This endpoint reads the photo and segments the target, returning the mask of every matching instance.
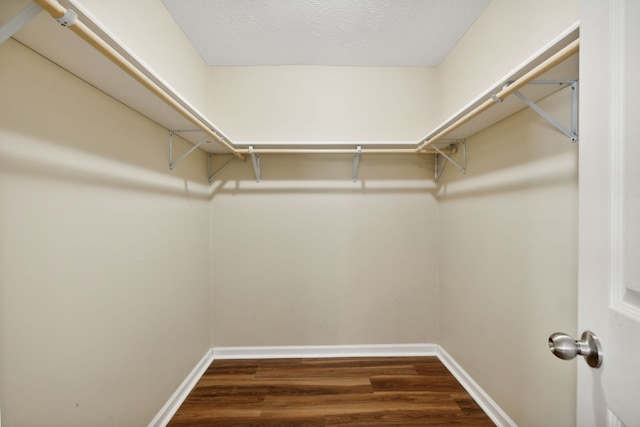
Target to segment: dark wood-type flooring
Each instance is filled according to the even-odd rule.
[[[374,357],[367,358],[221,360],[214,361],[172,419],[169,426],[421,426],[494,426],[492,422],[436,357],[406,357],[396,358]]]

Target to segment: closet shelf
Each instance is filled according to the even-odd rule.
[[[167,129],[197,129],[202,132],[187,132],[180,136],[195,145],[207,134],[212,142],[201,147],[205,151],[222,153],[236,150],[228,137],[139,58],[74,0],[35,0],[28,8],[33,12],[37,5],[47,13],[27,14],[30,22],[22,22],[13,35],[14,39],[80,78]],[[9,5],[0,6],[0,23],[10,23],[20,12],[11,10]],[[68,10],[73,10],[78,18],[65,27],[55,20],[66,14]],[[238,153],[238,157],[245,157]]]
[[[577,22],[557,38],[512,71],[489,87],[481,94],[448,119],[434,129],[420,141],[419,150],[424,149],[444,138],[465,139],[481,131],[527,107],[527,104],[511,95],[519,92],[534,103],[578,81],[579,73],[579,26]],[[548,84],[531,84],[533,83],[550,83]]]
[[[13,22],[0,28],[20,42],[89,83],[169,130],[170,157],[169,164],[172,169],[193,150],[199,148],[211,154],[232,153],[241,160],[250,155],[258,180],[260,175],[259,158],[260,154],[302,154],[317,153],[352,154],[354,158],[354,179],[356,179],[360,154],[434,154],[436,158],[436,181],[447,162],[453,162],[449,155],[461,146],[464,153],[464,141],[469,137],[526,107],[529,99],[529,106],[570,84],[575,85],[578,78],[578,57],[579,27],[577,23],[486,90],[472,101],[417,142],[386,143],[357,141],[304,143],[234,143],[221,131],[95,19],[75,0],[35,0],[23,17],[4,8],[0,8],[0,22]],[[173,162],[172,133],[176,133],[193,144],[193,148]],[[561,129],[564,133],[577,135],[577,126],[574,122],[571,130]],[[534,80],[557,82],[553,84],[527,84]],[[49,14],[33,12],[38,7],[45,9]],[[463,172],[467,166],[455,164]],[[69,9],[78,14],[75,19]],[[508,96],[517,91],[517,96]]]

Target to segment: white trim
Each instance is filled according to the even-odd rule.
[[[504,426],[517,427],[516,423],[501,409],[498,405],[472,378],[441,346],[438,346],[437,356],[440,360],[467,391],[476,402],[496,425],[500,427]]]
[[[246,347],[214,347],[212,351],[214,359],[251,359],[274,358],[304,358],[317,357],[321,358],[342,357],[369,357],[436,356],[438,346],[434,344],[383,344],[381,345],[329,345],[307,346],[268,346]]]
[[[173,394],[149,424],[148,427],[165,427],[170,421],[177,411],[214,359],[212,350],[210,348]]]

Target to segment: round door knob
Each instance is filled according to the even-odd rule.
[[[601,367],[603,355],[599,340],[593,332],[589,331],[584,331],[580,340],[576,340],[564,333],[555,333],[550,336],[548,342],[550,351],[559,358],[566,360],[570,360],[574,358],[578,355],[582,355],[590,367],[596,368]]]

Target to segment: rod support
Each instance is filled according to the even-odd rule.
[[[430,146],[437,152],[435,156],[435,165],[434,167],[435,171],[434,176],[437,183],[440,179],[447,163],[447,162],[451,162],[462,174],[466,174],[467,161],[466,158],[466,140],[464,139],[451,141],[456,145],[456,147],[449,152],[454,153],[458,151],[457,146],[462,145],[462,166],[455,161],[441,149],[436,146]],[[440,164],[440,157],[444,157],[444,161]]]
[[[71,9],[67,9],[64,14],[64,15],[58,18],[55,18],[57,22],[61,25],[65,27],[68,27],[74,25],[78,18],[78,16],[76,12]]]
[[[207,165],[208,173],[208,182],[211,183],[215,178],[217,176],[221,173],[235,161],[238,159],[236,156],[234,156],[216,171],[214,172],[211,171],[211,159],[213,155],[209,153],[208,154],[208,167]]]
[[[572,122],[571,129],[569,129],[548,113],[520,91],[515,91],[514,95],[540,116],[551,124],[568,137],[572,143],[578,141],[578,127],[577,122],[578,118],[577,111],[577,89],[578,85],[577,81],[541,81],[539,82],[530,82],[537,84],[560,84],[564,83],[570,85],[572,89],[572,111],[571,118]]]
[[[181,130],[183,131],[175,130],[169,130],[169,169],[172,170],[181,162],[193,152],[205,143],[210,142],[209,136],[206,136],[203,138],[175,161],[173,159],[173,145],[172,138],[174,133],[185,132],[192,131],[190,130]],[[198,129],[193,131],[199,131]]]
[[[357,180],[359,164],[360,156],[362,152],[362,146],[358,145],[356,150],[358,151],[353,155],[353,170],[352,174],[353,182],[356,182]]]
[[[255,176],[256,178],[256,182],[259,183],[261,178],[260,161],[260,155],[254,152],[254,148],[251,144],[249,147],[248,154],[251,156],[254,169]]]

